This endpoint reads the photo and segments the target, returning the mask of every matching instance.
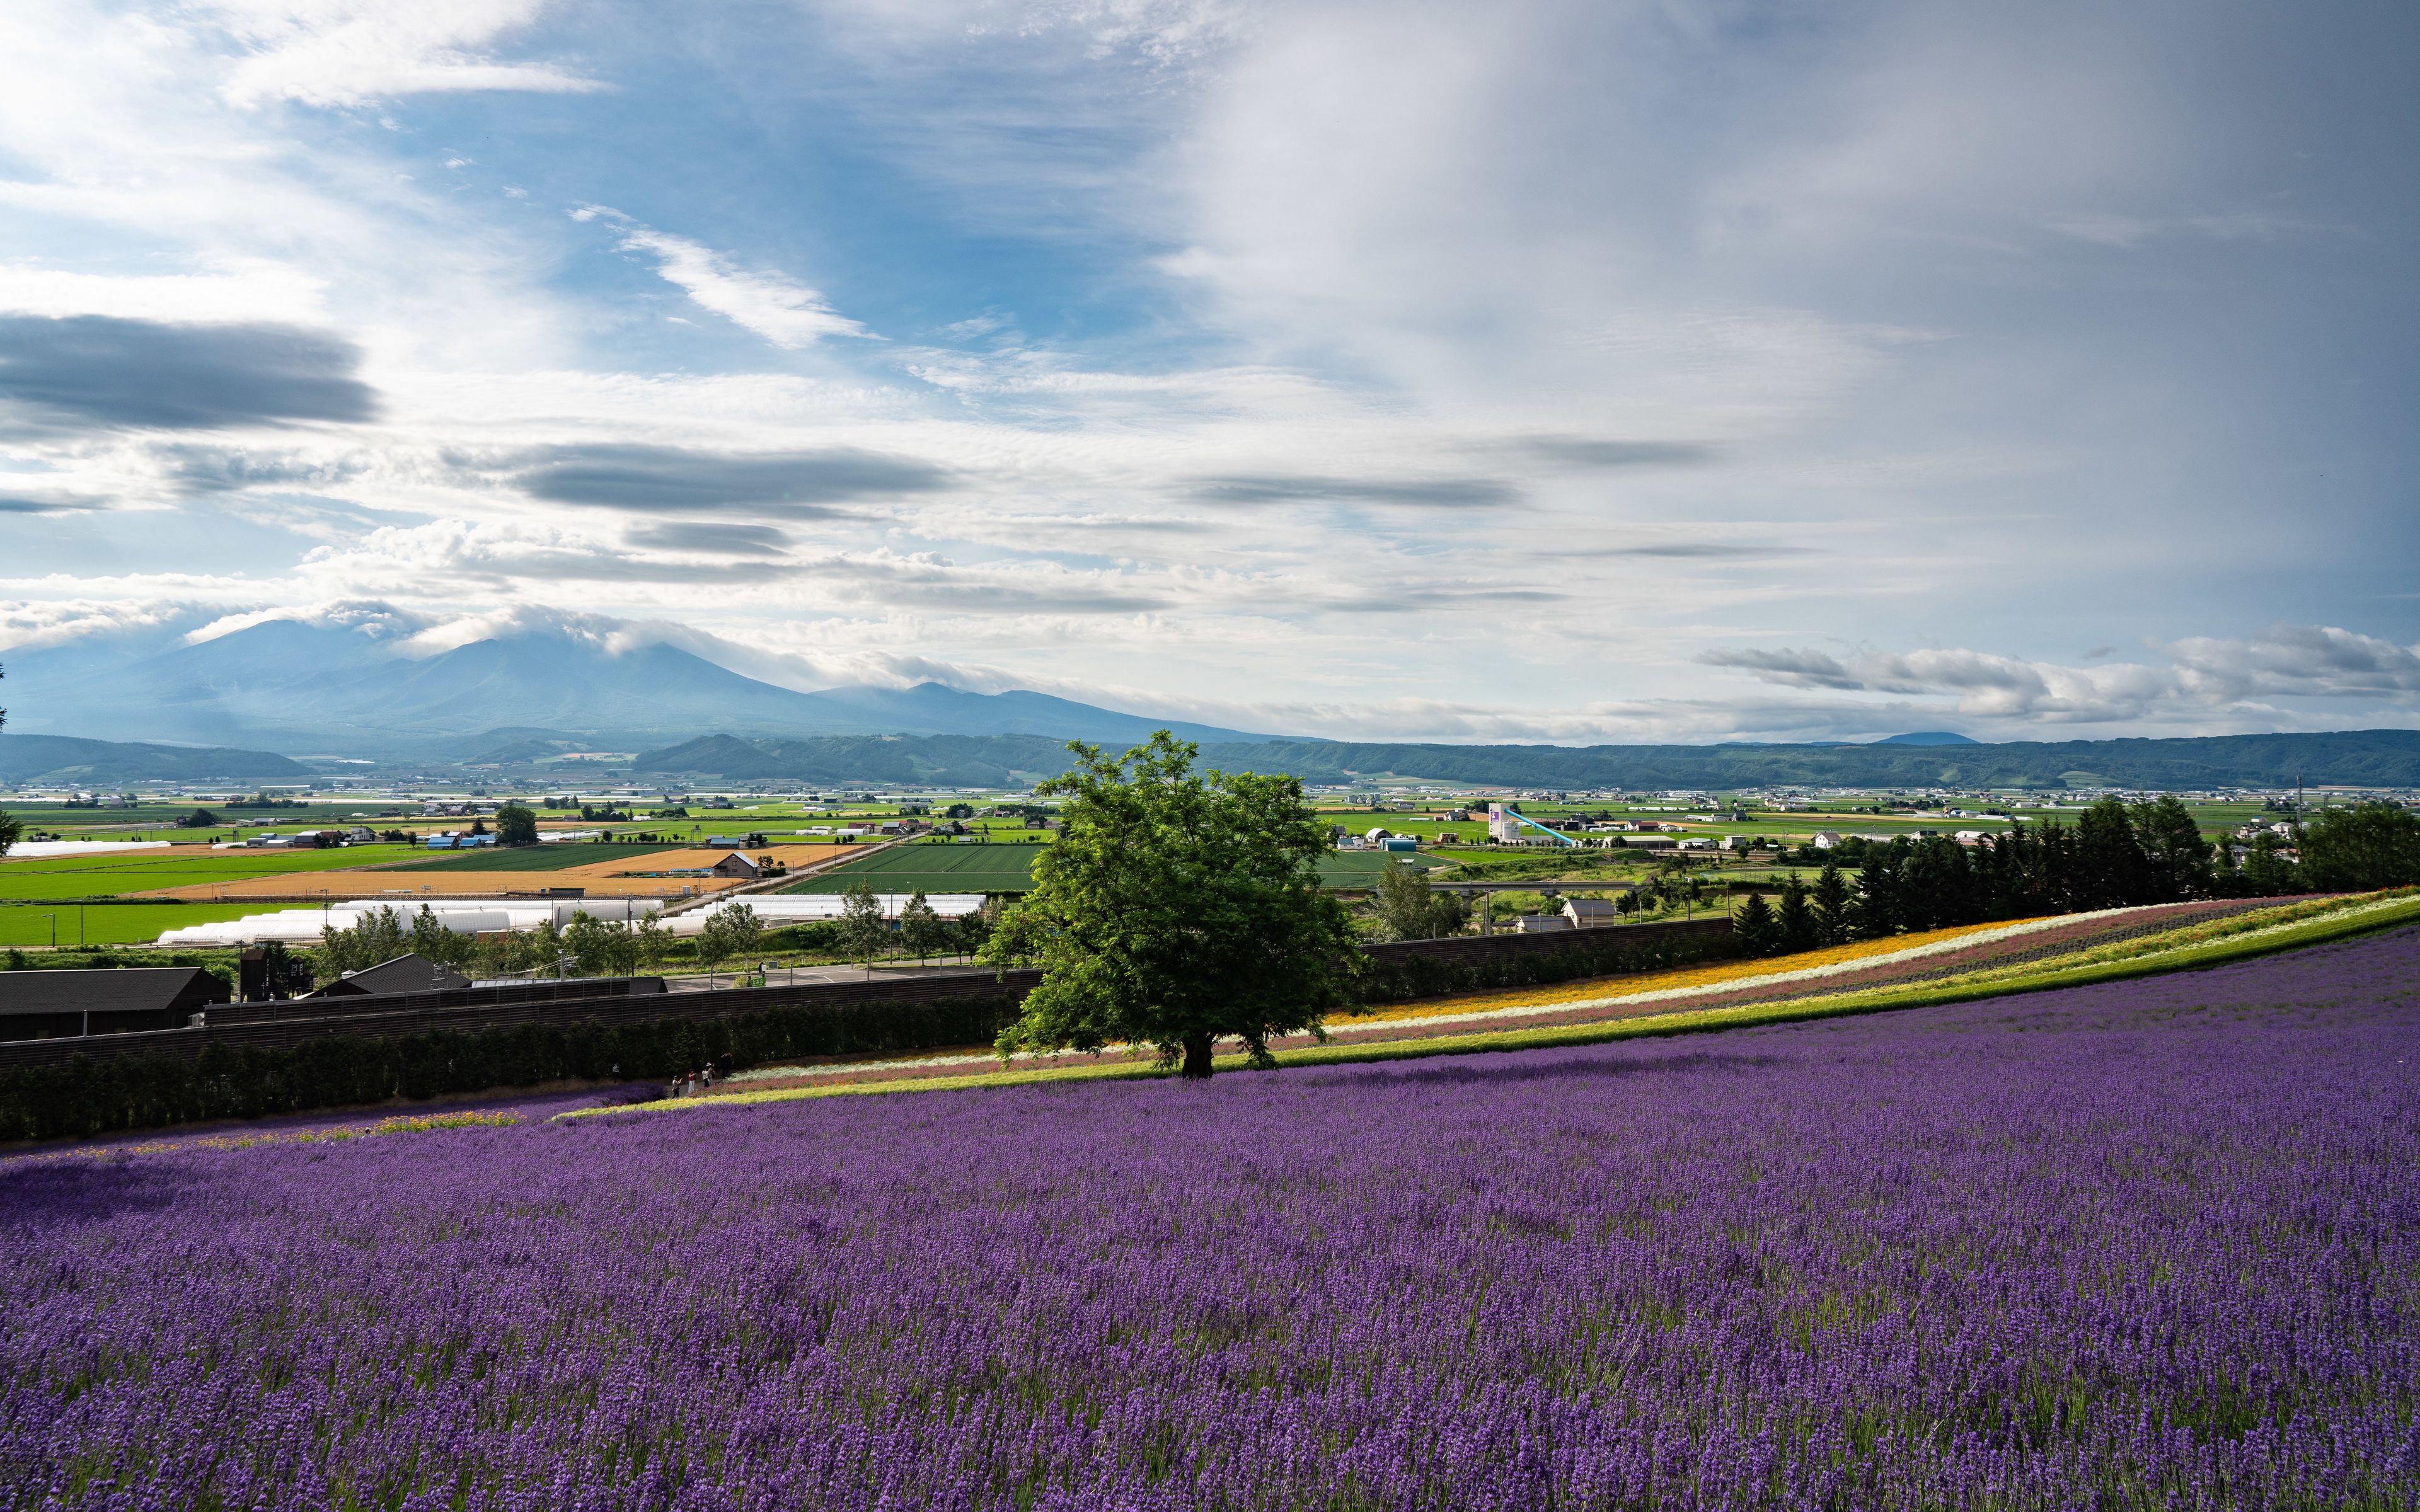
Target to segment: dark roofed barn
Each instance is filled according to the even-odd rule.
[[[44,1039],[183,1027],[192,1014],[230,1000],[230,988],[219,978],[198,966],[108,969],[0,971],[0,1040]]]
[[[468,987],[473,980],[453,969],[411,952],[383,963],[347,974],[315,995],[321,997],[425,993]]]

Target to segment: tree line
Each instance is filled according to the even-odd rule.
[[[1971,848],[1941,836],[1866,844],[1854,884],[1830,860],[1810,887],[1793,875],[1783,884],[1777,907],[1754,893],[1734,916],[1734,928],[1751,953],[1773,953],[1966,924],[2202,899],[2351,891],[2420,884],[2420,817],[2391,804],[2372,803],[2326,810],[2300,832],[2292,848],[2265,834],[2240,858],[2231,843],[2205,841],[2187,808],[2172,795],[2130,804],[2113,796],[2096,801],[2071,827],[2055,821],[2017,825]]]

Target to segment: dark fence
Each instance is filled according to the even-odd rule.
[[[325,1000],[347,1012],[226,1025],[214,1014],[205,1027],[0,1044],[0,1140],[78,1135],[575,1080],[670,1078],[711,1059],[740,1068],[783,1060],[985,1045],[1015,1016],[1039,972],[964,973],[690,993],[369,1008],[376,998]],[[1640,970],[1734,953],[1727,921],[1408,942],[1373,947],[1368,995],[1375,1001]]]
[[[350,1017],[391,1012],[499,1006],[534,1002],[583,1001],[600,998],[663,995],[667,989],[661,977],[545,979],[424,992],[287,998],[214,1005],[207,1011],[207,1023],[213,1026],[306,1020],[335,1016]]]

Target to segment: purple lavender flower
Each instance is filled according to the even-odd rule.
[[[2420,1504],[2420,930],[2216,971],[1720,1037],[1217,1078],[861,1098],[296,1145],[0,1165],[0,1506],[728,1508],[2396,1506]]]

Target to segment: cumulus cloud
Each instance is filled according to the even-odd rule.
[[[652,256],[661,277],[684,290],[693,301],[783,348],[802,348],[829,336],[841,335],[878,339],[859,323],[836,313],[819,291],[773,270],[744,269],[702,242],[641,225],[603,207],[585,207],[573,212],[576,219],[602,220],[619,228],[621,249]]]

